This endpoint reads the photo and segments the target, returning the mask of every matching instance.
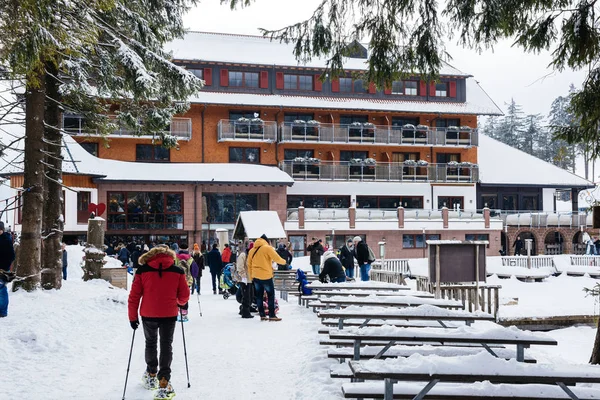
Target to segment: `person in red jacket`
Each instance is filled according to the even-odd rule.
[[[231,249],[228,244],[225,244],[224,247],[222,254],[222,260],[223,264],[226,264],[230,262],[232,253],[231,250]]]
[[[147,389],[158,389],[155,398],[169,399],[176,395],[170,382],[172,355],[172,343],[178,312],[178,307],[186,307],[190,296],[190,291],[187,284],[185,273],[177,264],[176,254],[166,246],[159,245],[143,255],[139,258],[140,266],[136,272],[128,301],[128,314],[131,327],[135,330],[139,327],[138,310],[141,316],[146,343],[145,352],[145,359],[147,367],[143,377],[144,384]],[[160,332],[160,361],[157,357],[157,344]]]

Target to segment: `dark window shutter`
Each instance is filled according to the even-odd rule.
[[[212,68],[204,68],[204,73],[203,71],[205,83],[206,86],[211,86],[212,84]]]
[[[320,79],[321,75],[319,74],[315,74],[313,80],[314,78],[314,91],[322,91],[322,82]]]
[[[391,95],[392,93],[392,88],[390,87],[385,86],[387,87],[384,90],[384,94],[387,95]]]
[[[375,94],[376,92],[376,87],[375,83],[371,82],[369,84],[368,92],[371,94]]]
[[[420,86],[419,95],[424,97],[425,96],[427,95],[427,85],[425,81],[421,80],[420,82]]]
[[[268,71],[261,71],[260,74],[260,88],[267,89],[268,89]]]
[[[449,97],[455,98],[456,96],[456,88],[457,84],[456,81],[450,81],[449,84]]]
[[[228,76],[228,70],[226,69],[221,69],[220,74],[220,85],[224,87],[226,87],[229,85]]]
[[[277,72],[276,75],[276,88],[279,89],[284,89],[284,74],[281,72]]]
[[[331,82],[331,88],[332,92],[339,92],[340,90],[340,84],[339,79],[333,79]]]
[[[430,82],[429,87],[429,95],[435,97],[436,89],[436,82]]]

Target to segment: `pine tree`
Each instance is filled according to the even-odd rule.
[[[525,146],[523,136],[526,129],[524,115],[521,106],[516,103],[513,98],[508,105],[507,111],[498,126],[497,139],[509,145],[518,149],[523,150]]]
[[[552,162],[556,165],[566,169],[570,168],[572,172],[575,172],[575,161],[577,155],[587,153],[582,145],[569,144],[564,140],[557,137],[564,129],[577,129],[578,125],[577,120],[570,109],[571,96],[575,93],[575,88],[571,83],[568,96],[559,96],[553,102],[548,116],[549,122],[549,130],[551,137],[550,145],[555,156]],[[588,164],[587,159],[584,163]]]

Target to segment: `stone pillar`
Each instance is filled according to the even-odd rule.
[[[97,217],[88,220],[87,242],[85,250],[85,258],[84,273],[83,277],[84,281],[101,278],[101,269],[104,264],[104,258],[105,254],[104,249],[104,241],[106,222],[102,217]]]
[[[449,225],[449,211],[447,207],[445,205],[442,209],[443,228],[444,229],[448,229]]]
[[[349,209],[349,228],[351,229],[355,229],[356,215],[356,208],[351,206]]]
[[[304,206],[300,206],[298,209],[298,219],[299,229],[305,229],[305,210]]]
[[[403,229],[404,227],[404,208],[402,207],[398,207],[397,211],[398,221],[398,227],[399,229]]]
[[[486,206],[483,210],[484,222],[484,227],[487,229],[491,228],[490,227],[490,209],[487,207]]]

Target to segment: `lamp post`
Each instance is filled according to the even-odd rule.
[[[427,248],[426,240],[425,227],[422,228],[423,246],[423,258],[427,257],[426,256],[426,246]]]

